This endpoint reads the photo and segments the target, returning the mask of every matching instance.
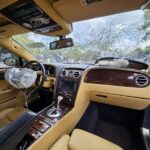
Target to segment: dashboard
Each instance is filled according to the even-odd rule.
[[[67,64],[61,64],[60,66],[57,64],[52,64],[55,65],[55,70],[57,78],[56,77],[55,92],[54,90],[56,99],[60,94],[64,99],[64,103],[69,105],[74,106],[75,102],[77,101],[76,98],[80,90],[84,91],[83,95],[86,93],[90,98],[90,100],[95,102],[109,104],[122,107],[134,109],[143,109],[150,104],[150,98],[149,94],[150,86],[150,77],[148,73],[144,70],[139,70],[128,68],[123,68],[111,67],[91,65],[80,66],[80,64],[76,65]]]
[[[84,83],[93,84],[106,85],[119,86],[126,87],[143,88],[148,87],[150,84],[150,78],[148,74],[146,72],[138,70],[126,68],[117,68],[97,66],[92,66],[94,65],[89,66],[87,65],[83,66],[77,65],[61,64],[62,65],[54,64],[44,64],[45,69],[46,71],[46,75],[47,79],[52,81],[54,84],[54,80],[58,80],[57,82],[59,82],[59,80],[65,80],[77,82],[80,81],[81,78],[84,71],[88,70],[85,75],[84,79]],[[39,70],[41,69],[35,66],[34,65],[34,70]]]
[[[58,96],[62,96],[64,98],[63,103],[73,107],[76,101],[76,98],[80,90],[84,91],[83,96],[85,93],[89,96],[91,101],[119,106],[122,107],[134,109],[143,109],[150,104],[150,98],[149,94],[150,86],[150,77],[146,70],[140,70],[129,68],[123,68],[103,66],[92,65],[70,64],[52,64],[44,64],[46,72],[46,79],[44,83],[43,88],[47,88],[54,92],[54,98],[56,101]]]

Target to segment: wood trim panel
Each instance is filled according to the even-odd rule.
[[[28,134],[34,138],[36,140],[42,136],[47,130],[53,126],[62,118],[70,111],[71,111],[72,107],[63,105],[61,105],[61,107],[62,113],[60,117],[52,118],[48,117],[47,114],[46,114],[49,109],[52,109],[52,106],[47,107],[45,110],[41,111],[36,119],[37,120],[34,120],[33,126],[29,129]]]
[[[93,69],[89,71],[86,75],[84,81],[86,83],[100,84],[109,85],[121,86],[130,87],[142,88],[148,86],[150,83],[150,77],[147,75],[146,74],[132,71],[125,70],[109,69]],[[148,84],[146,86],[142,86],[142,87],[135,83],[137,82],[135,81],[137,76],[141,76],[139,75],[143,75],[149,79]]]

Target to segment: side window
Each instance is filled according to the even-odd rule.
[[[17,57],[10,52],[4,48],[0,47],[0,68],[2,68],[9,67],[5,64],[4,64],[3,60],[4,62],[4,59],[11,57],[12,57],[16,58]]]

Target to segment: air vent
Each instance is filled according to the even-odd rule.
[[[137,85],[142,87],[147,86],[149,82],[149,78],[145,76],[141,75],[137,76],[135,80]]]
[[[79,78],[80,74],[77,70],[75,73],[74,71],[74,78]]]
[[[63,70],[61,74],[64,78],[67,74],[67,71],[65,70]]]

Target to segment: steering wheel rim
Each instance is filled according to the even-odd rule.
[[[42,77],[40,81],[40,84],[39,82],[36,89],[38,89],[42,87],[44,83],[45,79],[45,68],[43,64],[38,61],[34,60],[28,62],[22,67],[25,68],[30,68],[28,67],[32,65],[30,64],[37,64],[41,67],[42,75],[41,74]]]

